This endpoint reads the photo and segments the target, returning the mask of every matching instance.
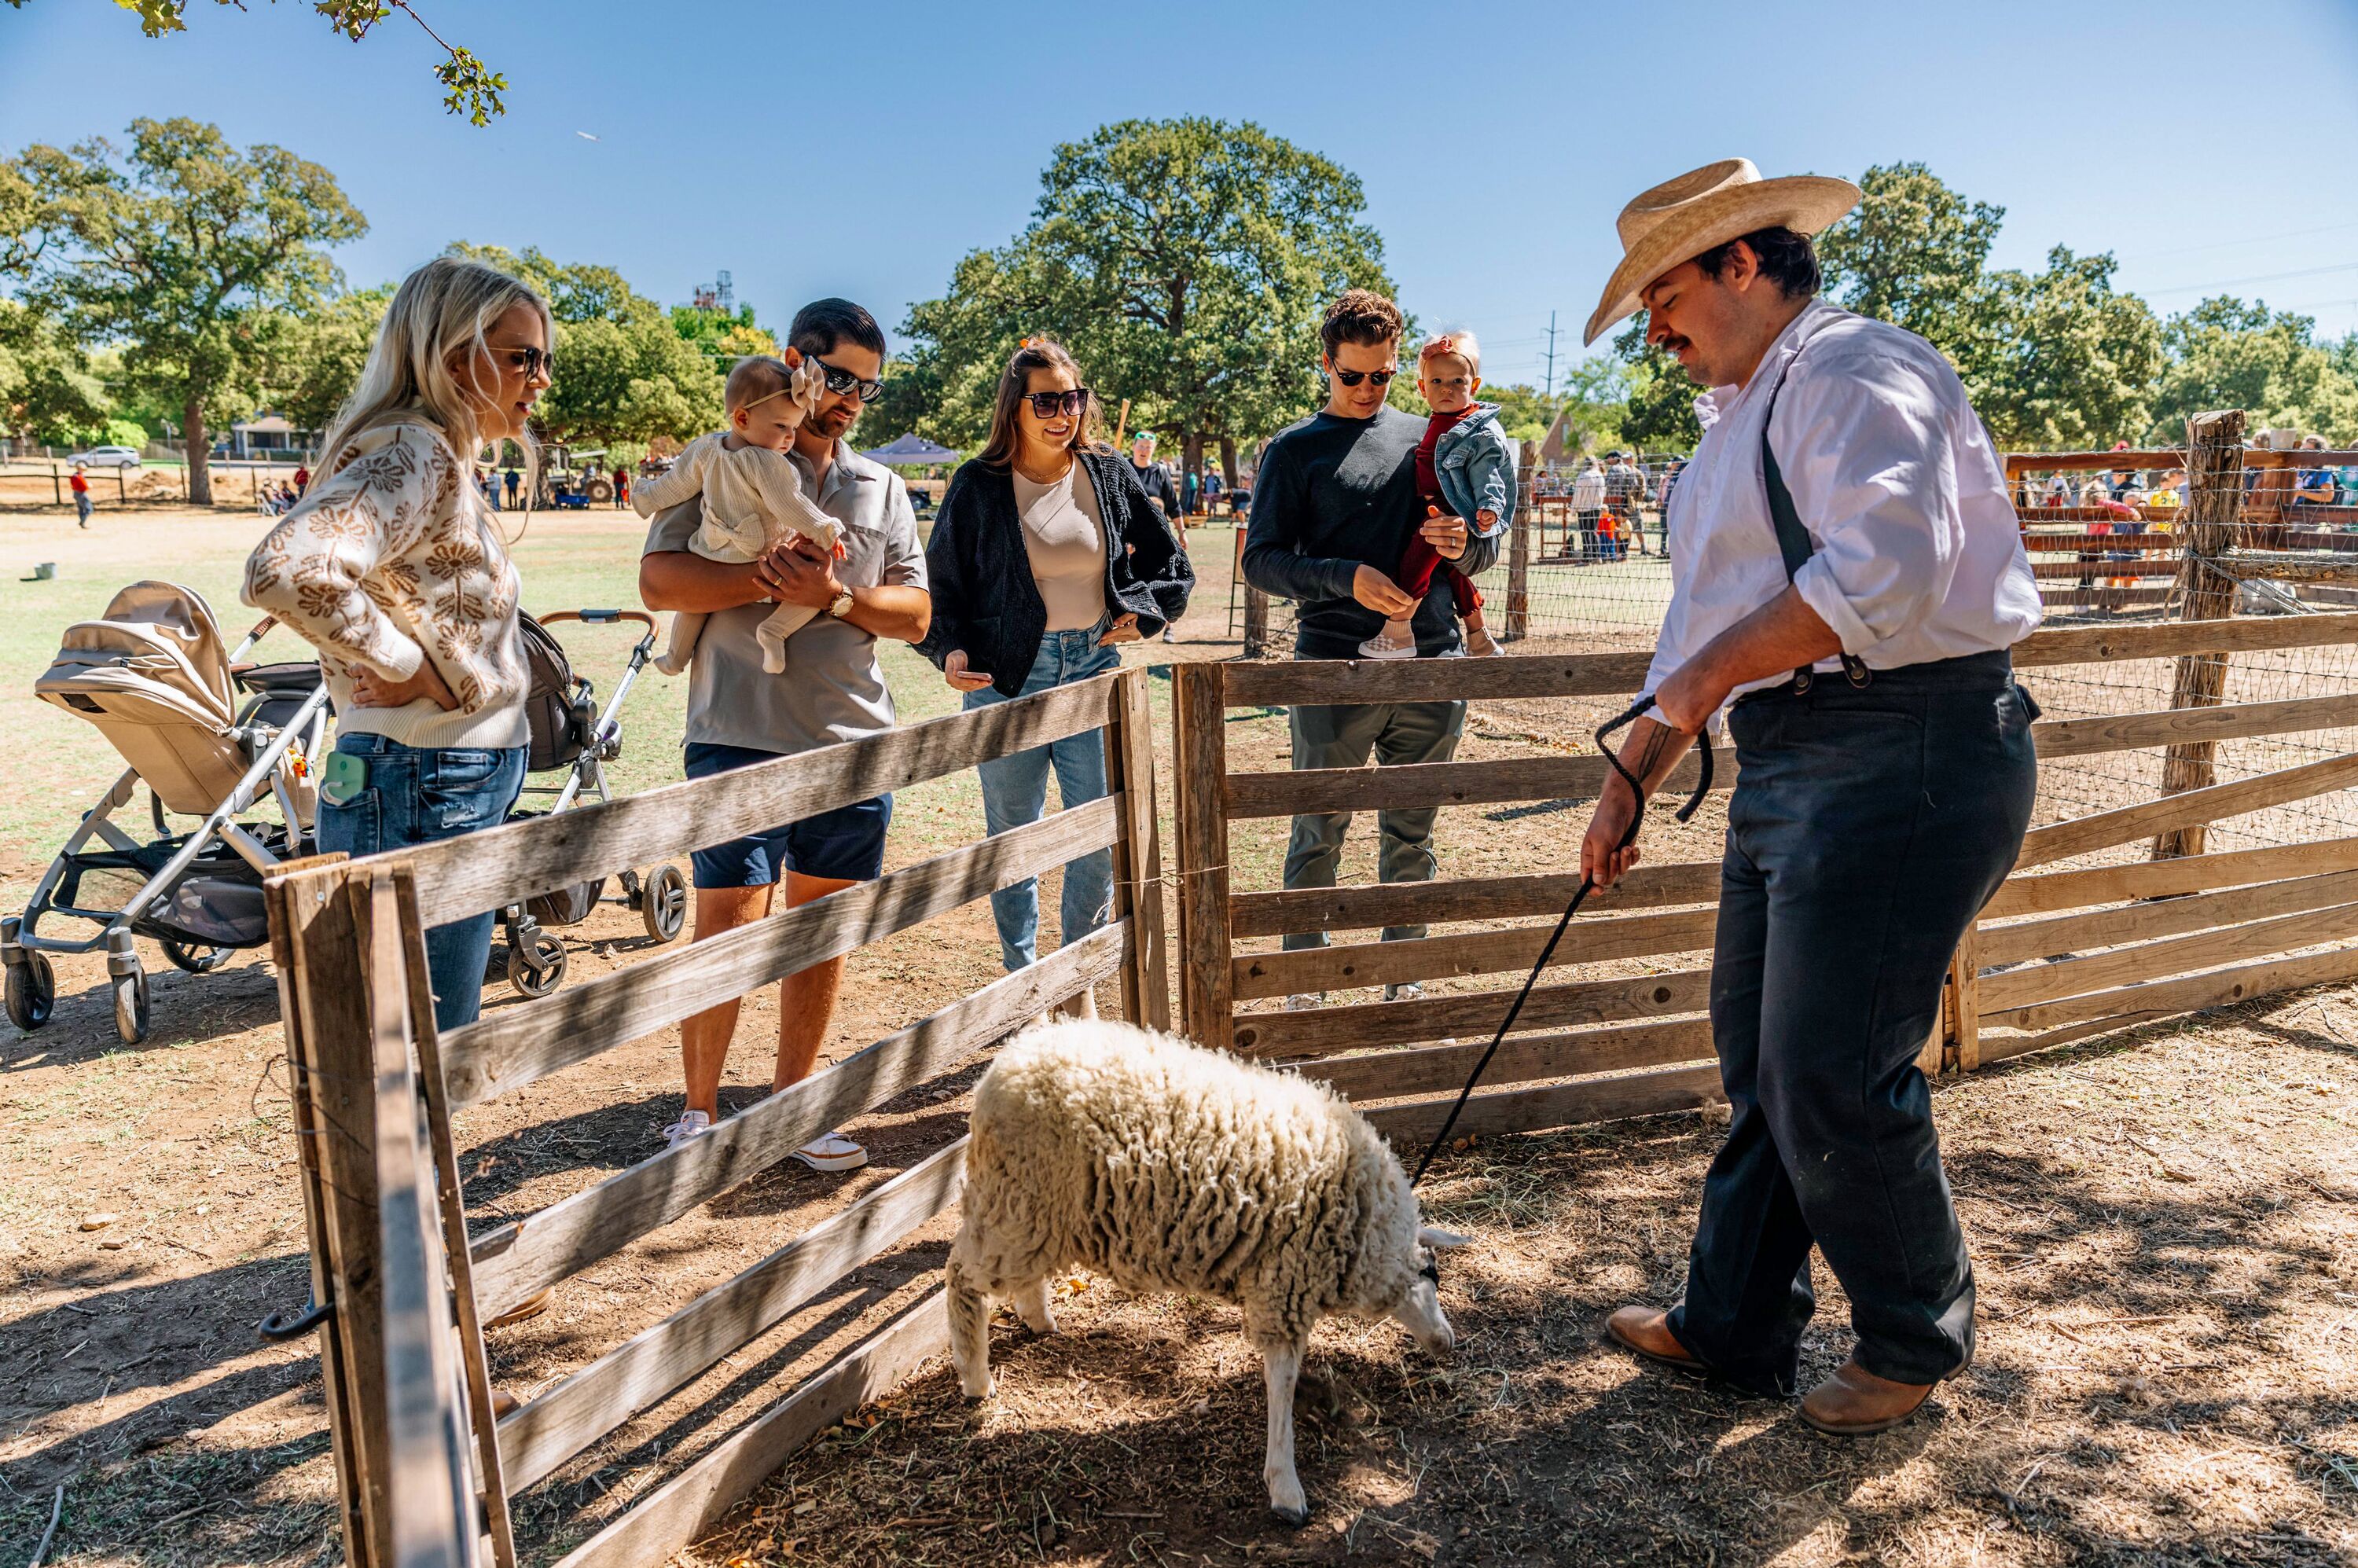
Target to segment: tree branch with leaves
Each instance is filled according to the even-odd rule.
[[[447,112],[464,115],[479,128],[504,113],[503,94],[509,85],[505,75],[493,71],[467,48],[446,41],[408,0],[313,0],[312,8],[336,31],[357,43],[397,12],[408,17],[444,55],[433,72],[443,87]],[[114,0],[118,7],[136,13],[144,34],[151,38],[188,30],[186,18],[192,0]],[[218,5],[246,10],[245,0],[217,0]],[[23,9],[28,0],[5,0],[13,8]]]

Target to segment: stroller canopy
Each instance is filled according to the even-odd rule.
[[[99,620],[69,626],[51,666],[36,683],[36,696],[95,724],[171,812],[207,815],[237,786],[249,763],[233,731],[237,709],[228,655],[212,612],[200,594],[179,585],[150,580],[133,584],[117,593]]]

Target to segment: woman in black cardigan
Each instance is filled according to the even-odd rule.
[[[968,710],[1076,681],[1121,666],[1118,644],[1152,635],[1182,614],[1195,579],[1184,548],[1121,458],[1094,441],[1097,406],[1068,351],[1050,340],[1033,337],[1016,351],[1001,375],[987,446],[954,476],[935,524],[926,556],[934,618],[921,649],[941,667]],[[987,829],[994,835],[1041,818],[1052,768],[1066,810],[1109,793],[1102,732],[1092,730],[979,766]],[[1102,849],[1070,862],[1064,871],[1061,942],[1069,944],[1101,927],[1110,916],[1110,853]],[[990,895],[1005,965],[1011,972],[1036,960],[1039,917],[1037,879],[1027,879]]]

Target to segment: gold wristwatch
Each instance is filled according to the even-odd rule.
[[[854,597],[848,589],[838,594],[827,605],[827,614],[839,620],[847,616],[854,603]]]

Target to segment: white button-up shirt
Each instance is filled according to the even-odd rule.
[[[1788,584],[1759,462],[1762,424],[1776,390],[1771,441],[1799,516],[1817,550],[1792,580],[1801,597],[1869,669],[1887,669],[2009,647],[2039,626],[2042,608],[1998,455],[1950,363],[1922,337],[1813,300],[1777,340],[1747,385],[1717,387],[1696,401],[1706,431],[1674,489],[1668,522],[1673,590],[1646,684],[1650,692],[1718,634],[1776,597]],[[1736,695],[1791,678],[1783,673],[1738,687]]]

